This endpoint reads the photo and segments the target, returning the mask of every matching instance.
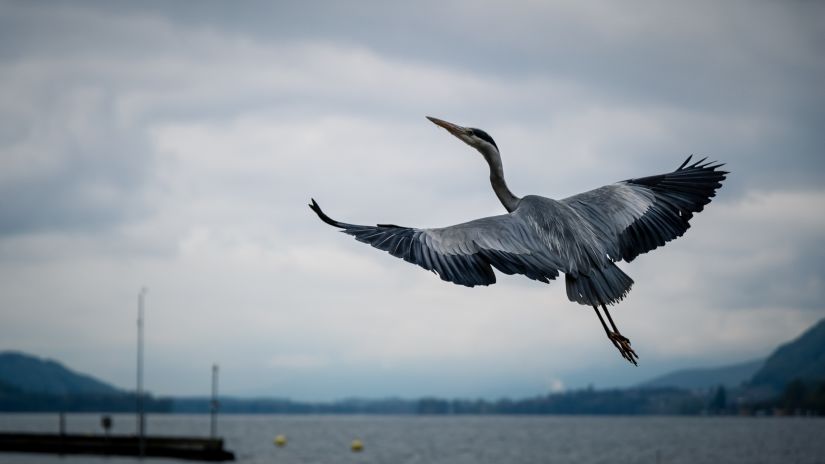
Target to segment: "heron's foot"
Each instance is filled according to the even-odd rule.
[[[611,341],[620,352],[623,358],[635,365],[637,365],[638,356],[632,348],[629,339],[617,332],[611,332],[607,335]]]

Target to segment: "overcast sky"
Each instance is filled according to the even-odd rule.
[[[491,2],[442,0],[434,2],[87,2],[0,2],[0,346],[56,359],[124,388],[134,388],[137,292],[146,285],[146,386],[156,394],[208,394],[211,363],[221,364],[223,393],[286,396],[298,399],[391,396],[526,396],[567,388],[627,386],[672,369],[760,358],[825,315],[825,33],[822,2]],[[567,301],[562,280],[548,285],[504,275],[495,286],[470,289],[446,283],[432,274],[355,241],[320,222],[306,205],[313,196],[332,217],[354,223],[393,223],[420,227],[445,226],[504,211],[489,186],[486,165],[478,154],[425,119],[426,114],[488,131],[500,147],[512,191],[560,198],[618,180],[670,171],[693,152],[725,162],[732,175],[684,237],[621,267],[637,281],[631,293],[611,314],[641,357],[638,369],[625,362],[606,338],[592,310]]]

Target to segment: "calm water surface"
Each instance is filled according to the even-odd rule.
[[[218,429],[228,448],[236,453],[237,462],[253,464],[332,463],[412,463],[431,464],[574,463],[579,464],[662,463],[707,464],[715,463],[825,463],[825,418],[604,417],[558,416],[521,417],[509,416],[333,416],[227,415],[219,417]],[[209,417],[201,415],[148,415],[147,434],[205,436],[209,434]],[[0,454],[0,463],[7,464],[137,464],[140,460],[131,458],[64,457],[30,454]],[[0,414],[0,431],[58,432],[58,419],[56,414]],[[67,431],[71,433],[100,433],[100,414],[67,414]],[[114,415],[113,434],[135,434],[135,415]],[[287,436],[288,446],[279,449],[273,445],[273,438],[280,434]],[[350,443],[357,438],[364,442],[364,452],[350,452]],[[150,459],[145,463],[182,463],[174,460]]]

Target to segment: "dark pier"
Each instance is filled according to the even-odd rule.
[[[114,436],[59,434],[0,433],[0,452],[42,453],[68,455],[141,456],[139,437],[135,436]],[[142,456],[207,461],[231,461],[235,459],[234,453],[224,449],[222,439],[212,438],[163,437],[145,436]]]

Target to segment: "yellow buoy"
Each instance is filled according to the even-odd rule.
[[[283,435],[277,435],[273,441],[275,445],[279,447],[283,447],[287,444],[287,440],[285,436]]]
[[[353,439],[351,446],[351,450],[354,452],[359,452],[363,450],[363,444],[360,439],[355,439],[354,441]]]

